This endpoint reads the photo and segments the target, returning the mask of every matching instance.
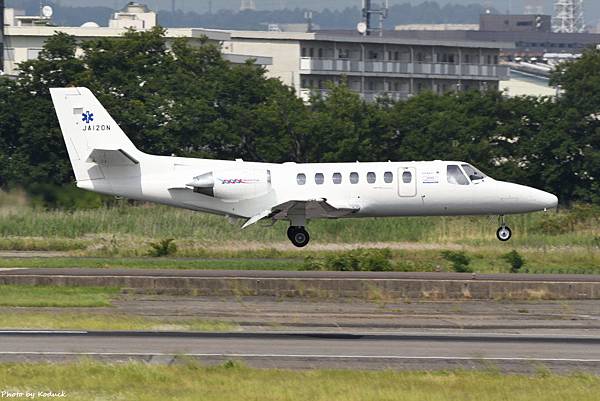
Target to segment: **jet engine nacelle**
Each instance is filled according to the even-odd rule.
[[[188,185],[193,187],[195,192],[221,199],[230,202],[250,199],[262,196],[268,193],[271,189],[271,178],[269,170],[249,170],[231,170],[215,171],[196,176],[192,182]]]

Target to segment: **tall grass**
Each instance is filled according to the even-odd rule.
[[[286,242],[286,223],[279,223],[272,227],[253,226],[245,230],[240,229],[241,221],[229,224],[227,218],[162,206],[122,206],[117,207],[69,211],[39,209],[27,207],[0,207],[0,237],[23,237],[85,239],[97,236],[128,236],[153,239],[162,238],[191,239],[203,243],[221,243],[245,241],[266,242]],[[426,217],[320,220],[310,221],[309,228],[313,240],[322,243],[400,242],[456,243],[470,245],[496,243],[495,232],[498,225],[496,217]],[[538,213],[508,217],[509,224],[513,230],[512,244],[536,247],[566,245],[600,246],[600,213],[578,218],[577,210],[558,214]]]
[[[170,366],[135,363],[107,364],[87,361],[76,363],[49,364],[13,363],[0,365],[0,381],[3,389],[65,392],[67,400],[135,400],[139,401],[170,400],[236,401],[240,400],[283,401],[309,400],[314,401],[396,400],[411,401],[460,401],[465,400],[494,401],[498,400],[543,401],[569,400],[588,401],[597,400],[600,393],[600,377],[589,374],[576,374],[565,376],[553,375],[542,369],[535,375],[506,375],[490,372],[411,372],[379,371],[323,370],[295,371],[268,369],[249,369],[238,363],[227,363],[219,367],[203,367],[193,362]]]

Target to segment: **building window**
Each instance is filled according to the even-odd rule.
[[[315,176],[315,183],[318,185],[322,185],[324,182],[324,175],[321,173],[316,173]]]
[[[38,59],[39,54],[41,51],[41,49],[27,49],[27,60],[34,60]]]
[[[318,50],[318,56],[319,58],[323,58],[323,50],[324,49],[320,48]]]
[[[338,58],[343,59],[349,59],[350,57],[350,53],[348,49],[339,49],[338,52]]]
[[[387,183],[392,183],[393,179],[393,173],[389,171],[388,171],[384,173],[384,182]]]
[[[370,184],[372,184],[376,182],[376,176],[375,172],[368,172],[367,175],[367,182]]]
[[[302,173],[298,173],[300,174],[297,174],[297,184],[300,185],[305,185],[306,181],[306,175]]]
[[[334,185],[335,184],[341,184],[342,180],[342,176],[341,173],[337,172],[338,173],[334,173],[332,177]]]
[[[314,48],[310,48],[309,51],[309,57],[313,58],[314,56]]]
[[[351,172],[349,177],[350,179],[350,183],[353,184],[357,184],[359,181],[359,174],[356,172]]]
[[[5,48],[4,51],[4,60],[9,61],[14,61],[15,59],[15,53],[14,48]],[[0,67],[2,67],[1,65]]]
[[[301,57],[307,57],[307,49],[304,47],[302,47],[301,52]]]

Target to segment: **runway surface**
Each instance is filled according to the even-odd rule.
[[[516,335],[501,333],[464,334],[444,333],[384,333],[380,334],[297,332],[290,333],[274,332],[192,333],[170,332],[153,332],[19,331],[0,331],[0,360],[43,360],[70,359],[84,356],[115,360],[140,359],[152,362],[169,363],[178,356],[186,355],[207,363],[216,363],[232,359],[243,360],[254,366],[263,367],[303,368],[314,367],[375,368],[443,369],[450,367],[479,368],[492,365],[508,371],[527,371],[542,365],[557,371],[582,370],[600,372],[600,336]]]
[[[0,270],[0,276],[60,276],[83,277],[87,276],[118,277],[178,277],[201,278],[259,278],[271,279],[275,278],[288,279],[365,279],[437,281],[460,280],[529,282],[600,282],[600,275],[552,274],[482,274],[435,272],[365,272],[289,271],[265,270],[199,270],[191,269],[187,270],[165,269],[120,269],[116,268],[106,269],[82,268],[9,268]]]

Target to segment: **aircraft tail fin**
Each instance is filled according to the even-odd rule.
[[[50,89],[51,96],[60,125],[69,156],[78,184],[83,181],[104,179],[104,173],[100,167],[101,163],[136,163],[141,159],[143,152],[139,151],[89,89],[80,87],[73,88],[54,88]]]

